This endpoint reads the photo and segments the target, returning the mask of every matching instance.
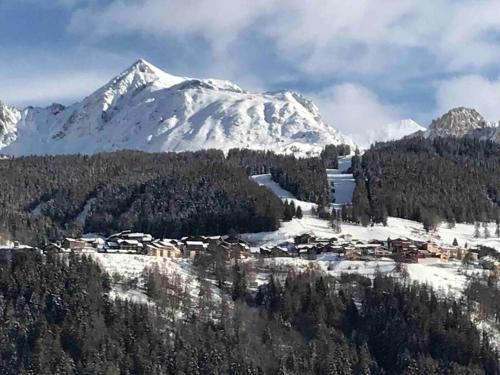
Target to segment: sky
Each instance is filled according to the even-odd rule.
[[[435,118],[456,106],[474,107],[490,121],[500,121],[500,2],[480,0],[376,0],[251,0],[0,0],[0,101],[21,107],[31,105],[43,106],[56,102],[67,104],[82,99],[141,57],[171,74],[200,78],[217,78],[230,80],[250,91],[296,90],[312,99],[319,107],[327,123],[348,134],[367,126],[374,127],[409,117],[426,126]]]

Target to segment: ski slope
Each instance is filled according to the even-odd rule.
[[[316,209],[317,204],[300,200],[295,197],[292,193],[282,188],[277,182],[273,181],[270,174],[263,174],[261,175],[255,175],[251,177],[255,182],[262,186],[264,186],[271,190],[276,196],[283,200],[291,202],[293,201],[296,207],[300,206],[303,212],[310,212],[314,206]]]
[[[352,199],[355,186],[355,181],[352,174],[344,173],[349,169],[351,165],[351,160],[352,156],[349,156],[339,159],[339,169],[326,169],[327,177],[330,187],[333,184],[335,191],[332,195],[333,200],[333,207],[340,209],[344,205],[350,203]]]
[[[311,208],[317,206],[313,203],[305,202],[294,198],[293,194],[282,188],[272,180],[270,175],[259,175],[251,177],[259,184],[267,187],[280,198],[292,201],[303,209],[304,216],[301,220],[295,218],[288,222],[283,222],[277,231],[245,234],[245,238],[256,246],[267,245],[272,246],[283,242],[292,240],[295,236],[305,233],[313,233],[319,237],[334,237],[344,234],[350,234],[355,238],[363,241],[376,240],[386,240],[390,238],[406,237],[414,240],[423,241],[432,240],[438,243],[449,245],[456,239],[461,246],[469,245],[467,247],[482,245],[500,250],[500,238],[494,236],[495,230],[495,223],[489,223],[488,228],[491,235],[489,238],[474,238],[475,229],[473,224],[458,223],[451,229],[446,223],[440,224],[435,232],[427,233],[420,222],[392,217],[388,218],[386,227],[381,224],[365,227],[356,224],[346,223],[341,224],[341,233],[335,233],[331,227],[329,222],[321,219],[311,213]],[[346,183],[337,192],[347,203],[352,195],[354,181],[350,184]],[[351,162],[344,159],[336,172],[342,171]],[[331,172],[330,176],[350,176]]]

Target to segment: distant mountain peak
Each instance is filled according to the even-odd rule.
[[[158,68],[144,59],[143,58],[139,58],[137,61],[132,64],[131,68],[136,69],[143,71],[159,69],[160,68]]]
[[[476,109],[459,106],[451,109],[440,117],[432,121],[426,131],[422,132],[416,132],[413,136],[423,136],[427,138],[448,137],[455,137],[460,138],[465,137],[483,140],[490,140],[498,142],[500,139],[500,132],[498,127],[498,123],[489,123]]]
[[[433,136],[447,136],[462,137],[477,129],[482,129],[488,126],[487,122],[481,114],[474,109],[463,107],[457,107],[450,110],[438,119],[433,120],[429,127],[429,133]]]
[[[166,88],[180,83],[186,80],[186,78],[175,76],[167,73],[143,59],[139,59],[128,68],[115,77],[103,87],[97,91],[115,90],[122,91],[128,90],[130,88],[136,88],[150,84],[156,85],[162,88]]]
[[[367,126],[358,132],[353,134],[349,134],[362,148],[369,148],[371,144],[378,142],[383,142],[401,139],[417,132],[425,130],[426,129],[411,119],[404,119],[399,121],[389,123],[381,125]]]

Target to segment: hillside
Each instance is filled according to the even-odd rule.
[[[67,107],[57,104],[44,108],[27,107],[21,111],[1,104],[0,111],[0,153],[11,155],[92,153],[125,149],[132,149],[152,152],[196,150],[214,148],[226,151],[232,148],[246,148],[271,150],[279,153],[318,154],[324,145],[345,143],[353,145],[352,141],[324,122],[316,106],[310,101],[295,92],[255,93],[245,91],[231,82],[212,79],[203,80],[172,76],[143,60],[139,61],[81,101]]]
[[[8,159],[0,162],[0,236],[35,245],[66,236],[75,236],[85,232],[109,234],[120,230],[129,229],[151,233],[157,236],[171,236],[178,237],[189,234],[222,234],[230,232],[273,230],[277,229],[283,212],[282,204],[273,194],[250,180],[242,169],[229,165],[221,151],[206,151],[179,153],[146,153],[134,151],[123,151],[86,157],[73,155],[69,156],[42,157],[38,156]]]
[[[431,229],[440,221],[446,221],[450,223],[500,220],[500,145],[487,141],[481,141],[471,138],[444,138],[438,137],[432,140],[423,138],[412,138],[380,144],[367,151],[361,158],[357,157],[353,158],[354,175],[358,179],[353,201],[356,219],[366,222],[383,222],[388,215],[423,222],[425,227]]]

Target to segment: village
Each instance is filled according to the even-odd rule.
[[[362,241],[354,238],[349,234],[341,234],[335,237],[321,238],[311,233],[306,233],[295,236],[293,240],[285,241],[273,246],[259,246],[245,241],[236,235],[214,236],[190,236],[177,239],[156,239],[151,234],[123,231],[105,238],[99,237],[66,238],[59,242],[49,243],[40,250],[20,245],[16,243],[0,252],[0,257],[7,257],[14,251],[33,250],[42,253],[82,253],[91,252],[142,255],[153,257],[194,259],[197,255],[221,253],[226,261],[231,262],[251,258],[299,258],[313,261],[323,254],[329,254],[338,261],[365,261],[384,260],[402,263],[414,263],[427,262],[432,259],[440,262],[457,261],[471,266],[493,270],[500,270],[500,260],[490,254],[483,255],[478,247],[462,247],[457,245],[442,245],[430,240],[426,241],[418,241],[403,237],[382,241],[378,240]]]

